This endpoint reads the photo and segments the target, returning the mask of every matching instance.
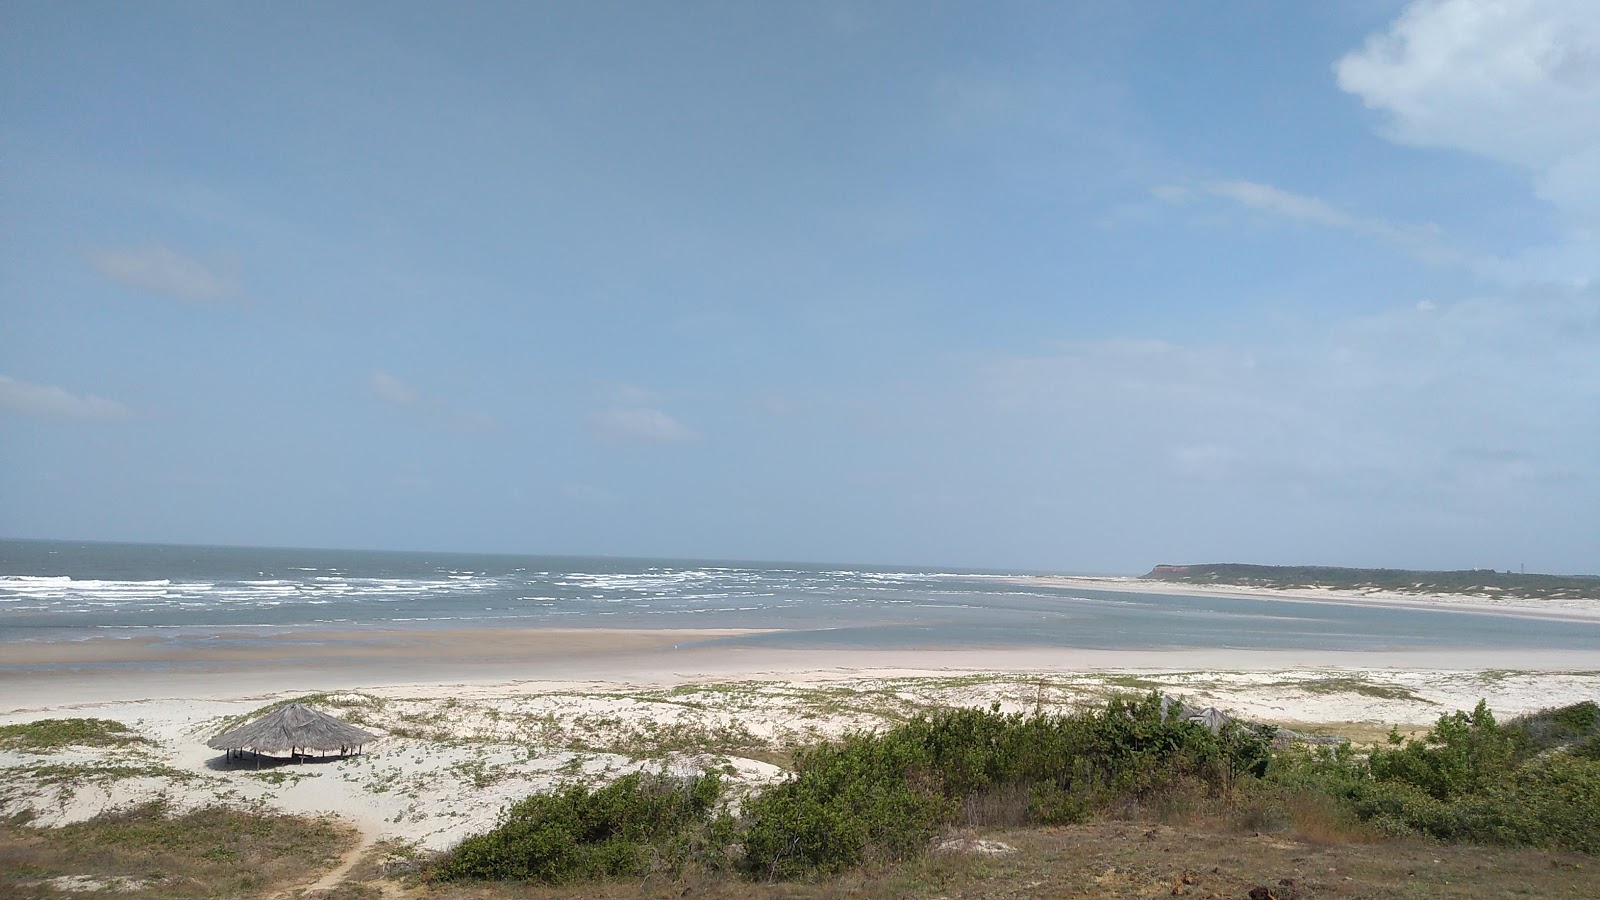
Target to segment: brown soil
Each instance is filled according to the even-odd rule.
[[[665,900],[684,897],[711,900],[836,900],[842,898],[942,898],[946,900],[1012,900],[1016,898],[1231,898],[1270,897],[1276,900],[1470,898],[1501,897],[1586,898],[1596,897],[1595,858],[1569,853],[1438,845],[1418,841],[1330,844],[1273,834],[1233,833],[1122,822],[1108,822],[1062,828],[983,832],[983,838],[1012,845],[1017,853],[992,857],[935,855],[903,866],[856,872],[815,884],[757,884],[728,879],[647,880],[639,882],[548,887],[504,884],[413,888],[407,896],[444,900],[487,900],[491,898],[537,898],[541,900]]]

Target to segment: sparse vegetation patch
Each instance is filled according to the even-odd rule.
[[[120,722],[97,718],[52,718],[23,723],[0,725],[0,749],[42,753],[74,746],[112,748],[151,743],[148,739],[136,733]]]
[[[1359,677],[1344,676],[1279,682],[1280,686],[1296,688],[1312,694],[1334,694],[1351,693],[1379,699],[1432,704],[1432,702],[1415,694],[1411,689],[1400,685],[1375,683]]]
[[[162,803],[152,803],[58,828],[34,828],[0,821],[0,894],[10,898],[58,897],[95,884],[111,886],[118,895],[175,898],[263,896],[270,887],[337,854],[354,841],[354,831],[331,820],[211,808],[174,816]]]

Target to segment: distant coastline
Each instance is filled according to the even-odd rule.
[[[1190,584],[1209,584],[1277,590],[1324,589],[1365,592],[1384,591],[1403,594],[1480,596],[1487,598],[1531,601],[1584,599],[1600,601],[1600,576],[1566,575],[1502,572],[1490,569],[1464,570],[1417,570],[1315,566],[1275,566],[1229,563],[1182,565],[1156,565],[1143,579]]]
[[[1201,565],[1159,565],[1143,576],[1028,576],[1018,580],[1046,587],[1143,594],[1158,593],[1180,596],[1249,598],[1266,600],[1341,603],[1400,609],[1432,609],[1589,622],[1600,621],[1600,578],[1581,576],[1523,575],[1486,570],[1444,571],[1261,566],[1238,564],[1205,564]]]

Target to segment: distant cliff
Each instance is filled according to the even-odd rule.
[[[1157,565],[1142,578],[1179,583],[1233,585],[1272,589],[1323,588],[1350,590],[1380,590],[1407,593],[1473,594],[1494,597],[1533,599],[1600,599],[1600,577],[1510,573],[1487,569],[1447,571],[1348,568],[1316,566],[1272,566],[1226,563],[1189,565]]]

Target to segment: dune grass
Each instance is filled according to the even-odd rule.
[[[46,753],[73,746],[104,748],[114,748],[153,743],[118,721],[96,718],[53,718],[13,724],[0,725],[0,749],[37,753]]]
[[[111,887],[117,895],[169,898],[234,897],[260,896],[284,882],[298,880],[336,857],[355,842],[355,830],[331,819],[300,817],[213,807],[173,816],[163,803],[155,802],[56,828],[34,828],[0,821],[0,895],[19,900],[66,896],[97,884]]]

